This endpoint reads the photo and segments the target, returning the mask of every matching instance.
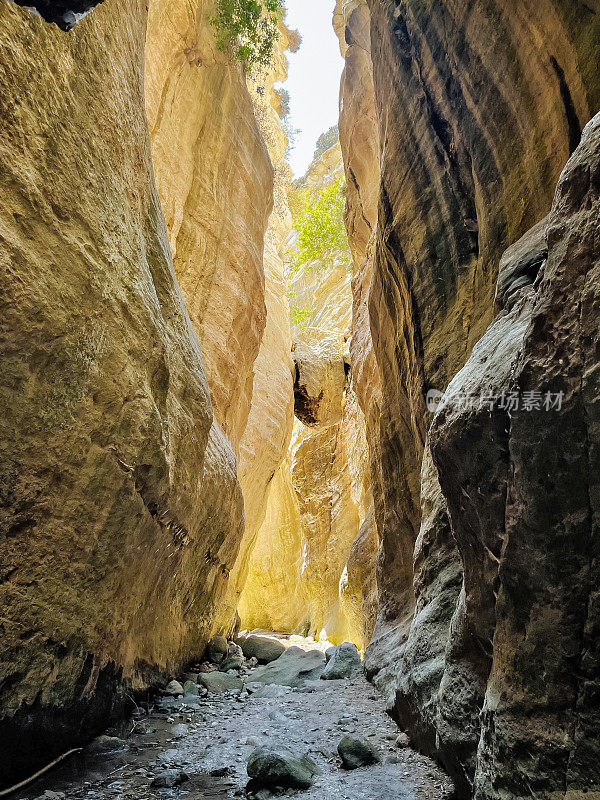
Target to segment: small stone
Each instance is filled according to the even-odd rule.
[[[229,642],[228,649],[228,655],[227,653],[228,658],[243,658],[244,657],[242,648],[238,644],[234,642]]]
[[[396,737],[395,742],[396,746],[400,748],[406,748],[410,747],[410,740],[406,733],[402,732]]]
[[[220,671],[225,672],[232,670],[236,671],[240,669],[244,664],[244,660],[243,656],[235,656],[226,658],[219,666]]]
[[[172,731],[172,735],[176,738],[183,738],[188,734],[189,730],[187,725],[179,723],[173,726]]]
[[[348,769],[353,769],[374,764],[380,762],[380,756],[374,747],[369,743],[348,736],[344,736],[338,745],[338,752],[342,760],[344,767]]]
[[[179,681],[173,680],[168,683],[163,692],[166,695],[175,697],[184,694],[184,689],[182,685]]]
[[[157,774],[150,784],[153,786],[163,788],[170,788],[181,784],[189,779],[187,774],[178,770],[172,769],[167,769]]]

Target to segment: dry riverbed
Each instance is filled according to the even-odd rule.
[[[272,688],[279,698],[235,693],[211,694],[203,698],[164,698],[113,735],[120,734],[121,741],[102,739],[85,752],[17,797],[27,798],[43,797],[47,800],[180,800],[245,797],[248,780],[246,769],[249,756],[258,747],[287,750],[300,758],[307,753],[319,769],[311,788],[302,791],[274,789],[274,794],[295,795],[306,800],[442,800],[450,797],[452,787],[447,777],[432,761],[397,742],[399,730],[382,709],[382,699],[361,674],[342,680],[312,680],[299,689]],[[343,768],[336,748],[345,734],[374,745],[381,762],[349,771]],[[160,788],[152,783],[166,770],[183,773],[184,782],[173,788]],[[254,796],[261,799],[273,796],[263,788]],[[252,682],[252,670],[245,679]]]

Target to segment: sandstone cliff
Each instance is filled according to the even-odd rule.
[[[243,532],[242,500],[231,446],[215,422],[200,347],[175,278],[165,223],[155,188],[144,102],[145,5],[135,0],[106,0],[68,34],[12,4],[0,3],[1,134],[2,258],[2,529],[2,627],[0,752],[2,783],[99,730],[127,700],[123,689],[148,687],[202,652]],[[239,68],[213,63],[205,37],[174,2],[160,26],[158,2],[152,4],[148,39],[162,58],[148,67],[149,109],[160,86],[164,102],[152,120],[161,188],[180,271],[198,332],[218,307],[221,324],[204,337],[210,356],[210,389],[220,409],[220,420],[234,441],[245,424],[254,361],[264,321],[261,239],[269,207],[271,169]],[[216,141],[234,130],[247,147],[229,160],[220,151],[197,158],[198,104],[190,106],[179,140],[173,132],[183,110],[185,93],[199,90]],[[233,349],[241,341],[234,384],[228,387],[217,342],[226,338]],[[247,275],[215,258],[219,242],[241,247]],[[216,265],[233,273],[219,293],[214,288]],[[181,161],[160,159],[160,146],[180,147]],[[216,114],[210,103],[215,91],[229,98]],[[203,229],[190,210],[190,201],[206,213]],[[241,214],[232,220],[227,204],[234,195]],[[221,395],[238,399],[233,415]],[[210,79],[198,78],[205,58]],[[257,194],[240,206],[244,190]],[[179,33],[191,49],[181,49]]]
[[[367,643],[373,623],[374,606],[372,571],[363,567],[374,559],[373,525],[362,530],[356,548],[359,556],[350,559],[353,544],[366,517],[371,496],[364,419],[351,383],[348,345],[352,312],[351,275],[345,263],[310,263],[289,274],[292,305],[309,311],[308,320],[293,327],[293,354],[295,366],[295,410],[297,418],[289,458],[278,473],[269,500],[269,510],[250,560],[248,580],[241,597],[240,614],[243,625],[309,631],[317,636],[324,630],[332,642],[350,638],[362,647]],[[302,184],[319,193],[342,174],[341,150],[337,144],[314,161]]]
[[[537,526],[544,517],[521,519],[512,538],[512,481],[535,481],[535,456],[530,443],[543,440],[558,459],[563,449],[559,421],[535,414],[523,415],[523,440],[497,415],[448,418],[448,426],[436,417],[429,453],[425,399],[429,388],[444,391],[485,333],[468,364],[462,387],[498,391],[519,378],[514,366],[541,333],[542,319],[528,321],[524,302],[486,332],[495,315],[496,284],[502,252],[549,212],[560,172],[578,144],[583,125],[600,105],[597,42],[600,20],[591,4],[550,2],[428,4],[371,0],[371,49],[381,156],[381,176],[369,312],[382,389],[379,436],[369,435],[380,449],[382,512],[378,624],[365,662],[371,675],[388,696],[390,707],[418,744],[445,761],[462,795],[484,798],[572,796],[597,786],[594,747],[588,740],[582,757],[577,709],[582,692],[589,698],[590,684],[575,666],[571,678],[560,655],[551,666],[536,622],[523,650],[515,617],[557,621],[553,646],[588,664],[590,625],[580,637],[589,572],[575,593],[581,620],[551,611],[574,579],[543,572],[560,563],[549,524],[548,557],[531,578],[533,589],[516,590],[522,576],[509,551],[520,542],[519,524]],[[526,240],[504,258],[497,296],[517,295],[540,267],[540,249]],[[593,565],[590,525],[583,525],[571,541],[569,563]],[[594,204],[585,175],[592,170],[588,143],[570,164],[582,175],[580,200]],[[578,269],[591,269],[597,256],[592,245],[570,269],[576,286]],[[573,497],[553,500],[555,519],[571,520]],[[535,380],[518,385],[524,390],[543,390],[549,384],[540,369]],[[544,318],[557,337],[567,336],[571,324],[563,316],[557,325]],[[536,562],[534,535],[530,551],[520,553],[523,566]],[[560,230],[576,232],[584,207]],[[586,450],[587,433],[573,433],[574,447]],[[560,185],[572,196],[580,191],[574,178]],[[515,452],[530,453],[533,464],[524,455],[518,476]],[[565,714],[571,722],[568,735],[556,721]],[[352,147],[345,147],[346,168],[352,167]],[[547,670],[548,684],[531,681]],[[564,698],[551,689],[564,680]],[[538,482],[536,497],[548,496]],[[534,489],[522,503],[531,507]],[[582,547],[589,561],[578,559]]]

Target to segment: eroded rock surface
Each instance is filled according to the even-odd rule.
[[[487,798],[529,796],[528,792],[580,791],[595,786],[593,771],[573,779],[564,753],[578,748],[566,741],[563,752],[537,768],[524,756],[513,769],[507,752],[513,746],[537,753],[537,736],[554,729],[545,709],[552,704],[542,684],[533,690],[526,658],[537,650],[533,643],[514,661],[508,637],[501,645],[497,623],[500,581],[519,583],[517,561],[507,563],[509,534],[500,532],[513,500],[506,487],[521,478],[513,467],[513,450],[528,451],[535,440],[536,413],[522,417],[530,423],[518,445],[515,423],[505,414],[463,411],[436,432],[428,454],[426,396],[430,388],[443,392],[473,353],[459,391],[500,392],[519,377],[515,371],[530,334],[545,324],[559,339],[573,326],[563,317],[556,324],[535,315],[532,284],[553,241],[546,222],[561,170],[577,146],[583,125],[600,106],[600,83],[594,45],[600,20],[592,5],[555,2],[500,4],[475,3],[435,4],[373,0],[371,4],[371,52],[381,154],[381,178],[377,227],[370,248],[374,254],[373,278],[369,293],[370,321],[382,390],[377,434],[369,431],[369,444],[379,448],[381,506],[376,516],[382,541],[379,563],[379,617],[365,663],[396,714],[421,746],[438,754],[452,771],[461,794]],[[524,687],[508,713],[506,692],[489,690],[496,658],[506,664],[502,679]],[[350,133],[367,114],[352,103],[342,136],[347,174],[354,161]],[[529,593],[519,606],[521,617],[542,618],[554,602]],[[555,429],[545,416],[538,435],[557,459],[562,451],[560,424]],[[359,216],[361,194],[357,191],[350,198],[349,231],[368,230]],[[481,731],[478,712],[491,692],[503,716],[496,729],[493,712],[484,711]],[[341,3],[346,46],[354,41],[349,15],[357,4]],[[564,345],[555,342],[554,358],[559,382]],[[539,374],[539,386],[518,383],[523,390],[543,390],[547,381]],[[561,506],[565,525],[571,518],[571,498]],[[586,431],[572,432],[580,448],[589,440]],[[529,231],[526,238],[500,262],[505,250]],[[565,633],[560,647],[572,651],[572,636]],[[558,567],[560,558],[555,550],[544,563]],[[590,247],[585,258],[589,270],[597,257]],[[496,298],[504,314],[493,322]],[[551,753],[561,734],[549,733]],[[552,504],[559,519],[561,499]],[[540,499],[549,494],[538,485]]]
[[[176,275],[191,319],[200,339],[215,417],[237,454],[248,419],[253,392],[253,369],[265,327],[266,314],[263,257],[264,237],[272,204],[273,169],[255,116],[242,65],[230,63],[227,56],[217,50],[214,30],[209,20],[215,8],[211,0],[154,0],[150,3],[145,64],[146,103],[156,182],[167,225]]]
[[[243,509],[232,450],[214,421],[199,343],[192,327],[173,271],[166,228],[154,185],[143,93],[145,5],[134,0],[111,0],[80,21],[68,35],[14,4],[0,3],[0,70],[2,74],[0,169],[2,205],[2,503],[2,627],[0,752],[3,784],[94,733],[128,700],[118,687],[142,688],[202,651],[242,533]]]

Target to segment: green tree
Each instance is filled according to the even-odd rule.
[[[350,263],[349,249],[344,221],[345,197],[345,186],[342,178],[338,178],[319,193],[312,193],[305,189],[298,190],[296,196],[291,204],[297,238],[295,244],[295,251],[291,256],[292,270],[297,271],[303,267],[310,269],[313,262],[319,262],[322,266],[329,267],[339,264],[348,267]]]
[[[248,69],[255,65],[267,66],[270,62],[273,50],[278,34],[278,22],[283,13],[283,0],[217,0],[215,14],[211,20],[216,30],[218,48],[224,52],[231,52],[234,58],[244,63]]]
[[[313,157],[313,161],[320,157],[322,154],[335,145],[339,138],[339,129],[337,124],[328,129],[327,131],[320,135],[317,141],[315,151]]]

